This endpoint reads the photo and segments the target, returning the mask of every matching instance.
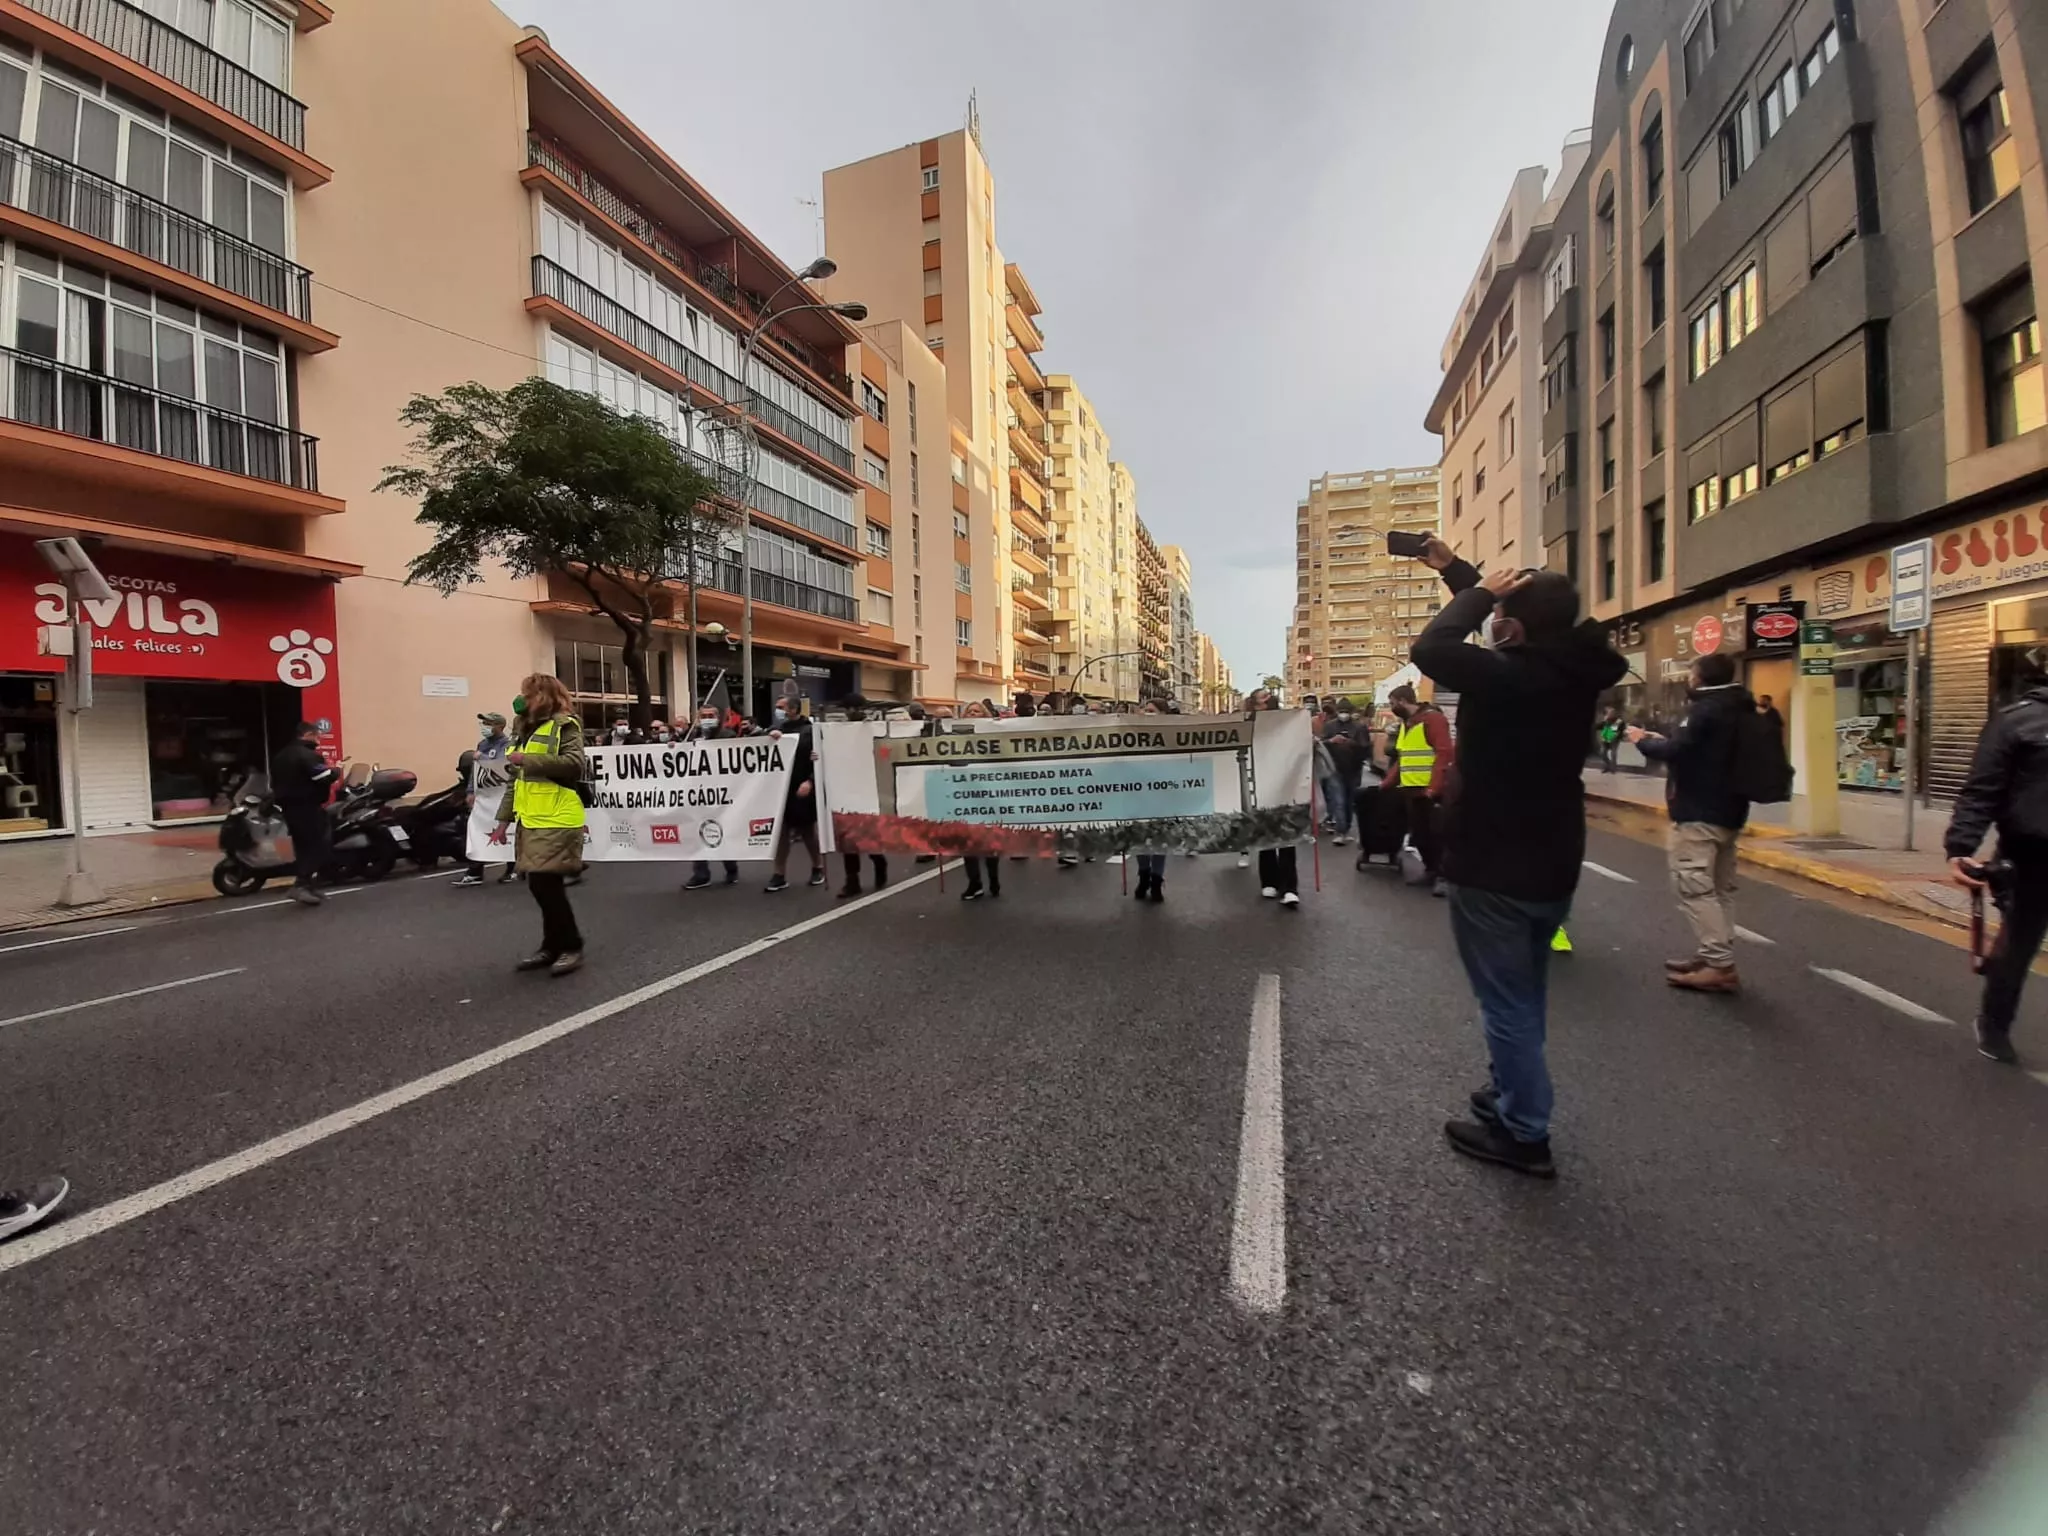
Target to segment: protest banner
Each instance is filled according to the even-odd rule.
[[[585,859],[589,862],[714,859],[740,861],[772,859],[793,769],[797,737],[758,737],[587,749],[595,800],[585,813]],[[480,782],[466,840],[470,858],[502,863],[513,858],[513,847],[488,842],[506,787],[489,796]]]
[[[927,735],[901,725],[878,737],[867,724],[818,726],[823,810],[834,848],[858,852],[1029,854],[1147,852],[1229,852],[1299,842],[1309,834],[1311,742],[1306,715],[1274,712],[1245,718],[1154,715],[946,722],[955,728]]]

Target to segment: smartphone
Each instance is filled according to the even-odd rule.
[[[1407,558],[1422,558],[1427,551],[1432,535],[1424,532],[1414,532],[1399,530],[1390,530],[1386,535],[1387,550],[1391,555]]]

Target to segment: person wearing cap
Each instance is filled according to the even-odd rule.
[[[480,738],[475,748],[464,755],[466,762],[464,771],[468,786],[467,804],[473,808],[478,784],[502,784],[509,781],[510,775],[505,759],[510,747],[506,716],[498,711],[478,714]],[[454,885],[460,887],[479,886],[484,883],[484,862],[470,857],[466,873],[455,880]],[[498,881],[503,884],[513,878],[513,864],[505,863]]]

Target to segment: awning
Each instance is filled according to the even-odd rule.
[[[114,547],[135,549],[199,560],[215,561],[300,575],[339,579],[362,575],[363,566],[231,541],[14,506],[0,505],[0,531],[21,533],[41,538],[68,537],[101,541]]]

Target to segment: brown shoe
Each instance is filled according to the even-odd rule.
[[[1680,989],[1706,993],[1734,993],[1740,991],[1740,979],[1735,966],[1717,967],[1704,965],[1696,969],[1667,975],[1667,984]]]
[[[548,969],[553,977],[562,977],[573,973],[582,967],[584,958],[581,950],[564,953],[554,960]]]
[[[1694,956],[1681,959],[1668,959],[1663,963],[1667,975],[1684,974],[1699,970],[1706,966],[1706,962],[1698,957]]]

